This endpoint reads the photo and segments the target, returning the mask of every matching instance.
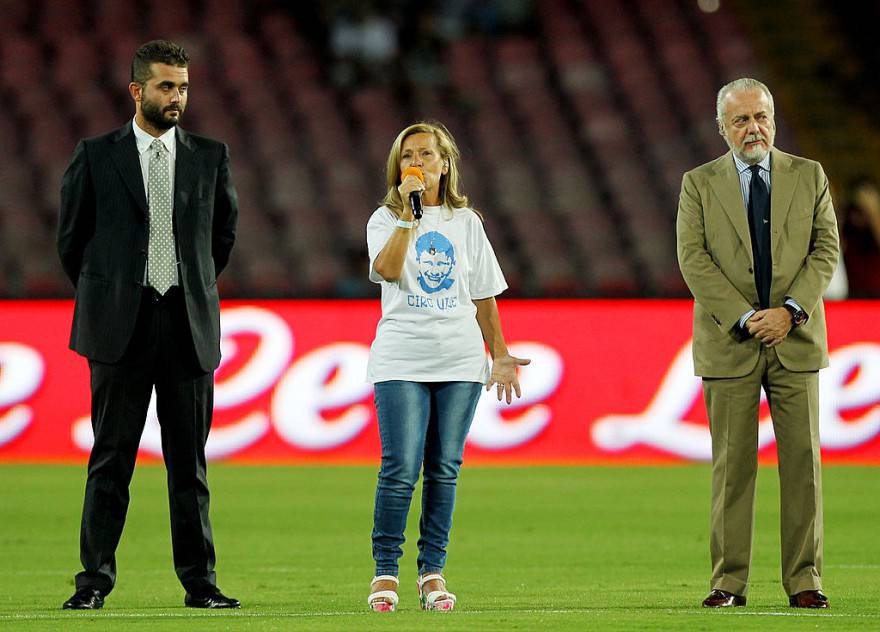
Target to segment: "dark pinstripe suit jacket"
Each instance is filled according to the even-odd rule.
[[[63,178],[57,246],[62,265],[77,290],[70,348],[91,359],[111,364],[121,359],[133,332],[141,298],[146,261],[149,214],[132,122],[113,132],[79,142]],[[213,371],[220,361],[219,301],[215,279],[227,264],[233,244],[238,213],[236,192],[231,181],[228,147],[224,144],[177,128],[173,223],[180,267],[179,274],[194,344],[202,370]]]

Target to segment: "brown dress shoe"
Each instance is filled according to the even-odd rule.
[[[820,590],[806,590],[798,593],[789,597],[789,602],[791,607],[802,608],[813,608],[826,609],[830,607],[828,599]]]
[[[738,595],[718,589],[714,589],[702,603],[702,607],[713,608],[718,608],[744,606],[746,605],[746,597]]]

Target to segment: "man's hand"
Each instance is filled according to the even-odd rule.
[[[767,347],[774,347],[783,341],[791,329],[791,316],[788,310],[782,307],[757,311],[746,323],[746,327],[751,335],[757,338]]]

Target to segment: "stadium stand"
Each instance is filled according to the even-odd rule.
[[[686,296],[675,258],[674,219],[681,174],[725,150],[713,120],[715,90],[725,81],[744,75],[767,77],[733,3],[705,13],[692,1],[601,0],[417,3],[393,2],[278,3],[235,0],[117,2],[105,0],[4,2],[0,49],[0,141],[8,151],[0,152],[0,297],[63,297],[72,294],[53,253],[59,183],[77,139],[107,131],[132,116],[127,90],[131,55],[139,43],[152,37],[176,38],[192,52],[191,98],[183,126],[229,142],[242,211],[237,249],[220,285],[226,297],[369,297],[378,292],[366,279],[365,221],[384,193],[384,163],[393,137],[407,123],[424,117],[446,122],[464,151],[464,189],[482,212],[514,297]],[[797,149],[785,120],[780,120],[779,146]],[[807,146],[822,151],[821,140]],[[797,116],[789,105],[781,113]],[[762,19],[782,12],[767,10]]]

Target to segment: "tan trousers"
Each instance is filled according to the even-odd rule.
[[[711,589],[719,589],[742,596],[747,595],[753,533],[759,405],[762,385],[767,394],[777,446],[781,501],[782,584],[787,594],[793,595],[805,590],[820,590],[823,557],[823,528],[820,451],[818,427],[818,372],[793,372],[784,368],[779,361],[775,349],[762,347],[759,363],[750,374],[739,378],[703,378],[703,389],[710,425],[713,461],[710,547],[712,566]]]

